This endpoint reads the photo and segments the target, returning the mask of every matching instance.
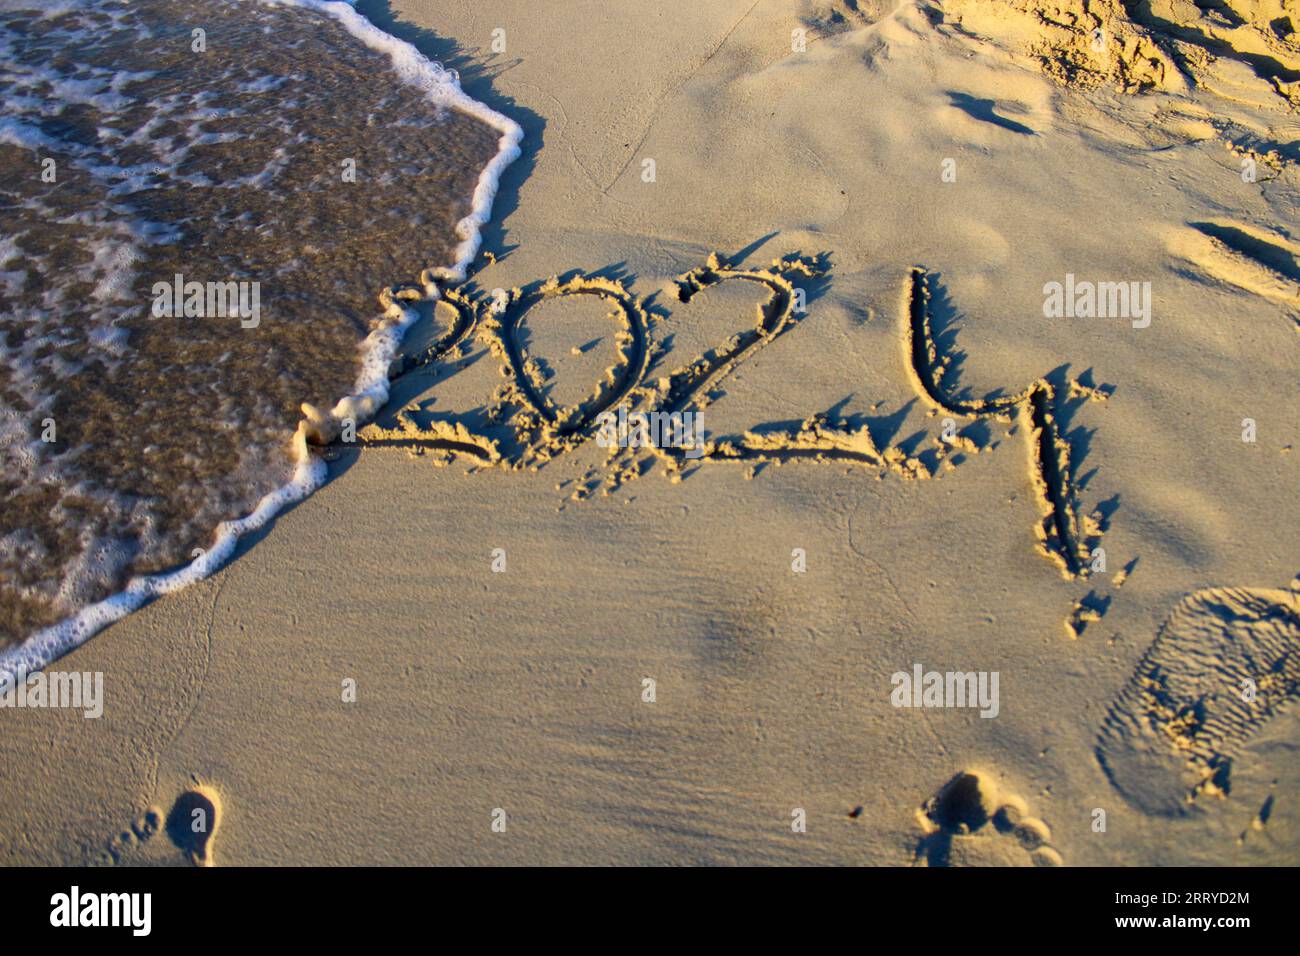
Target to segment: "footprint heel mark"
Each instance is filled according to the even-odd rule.
[[[1197,799],[1208,794],[1226,796],[1230,790],[1232,761],[1243,745],[1300,694],[1300,582],[1298,578],[1290,590],[1220,587],[1201,590],[1185,597],[1168,617],[1129,681],[1109,708],[1098,736],[1095,754],[1110,783],[1131,804],[1148,813],[1175,817],[1191,813]]]
[[[197,785],[178,796],[166,820],[166,831],[173,844],[185,853],[190,862],[198,866],[214,866],[213,846],[220,827],[223,809],[220,797],[212,787]]]
[[[644,301],[628,291],[621,281],[604,277],[579,275],[563,283],[555,276],[535,288],[511,290],[501,311],[488,313],[481,326],[480,335],[500,362],[508,381],[502,399],[524,409],[514,417],[515,426],[527,448],[527,463],[534,468],[588,439],[597,418],[624,398],[643,380],[650,361],[649,325]],[[608,370],[592,394],[574,406],[557,406],[546,396],[538,371],[519,341],[519,327],[529,311],[544,301],[575,295],[596,296],[613,306],[611,317],[619,317],[622,327],[617,337],[619,361]]]
[[[922,835],[916,846],[914,864],[921,866],[1060,866],[1064,864],[1059,853],[1050,845],[1051,831],[1045,822],[1029,814],[1026,802],[1016,794],[1002,791],[991,777],[972,771],[961,771],[917,810],[916,819]]]
[[[937,411],[951,417],[971,420],[990,418],[1010,425],[1012,413],[1016,413],[1029,439],[1029,473],[1040,515],[1036,530],[1039,552],[1057,564],[1064,578],[1073,580],[1088,574],[1089,537],[1099,541],[1102,528],[1091,522],[1086,535],[1079,517],[1070,448],[1055,417],[1056,389],[1046,378],[1040,378],[1015,395],[960,402],[947,394],[943,380],[950,367],[950,359],[940,354],[933,331],[930,310],[930,278],[926,268],[913,267],[907,289],[902,339],[909,378],[917,395]],[[1100,400],[1106,398],[1105,392],[1073,380],[1069,384],[1070,394]]]

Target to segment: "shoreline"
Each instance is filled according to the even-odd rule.
[[[343,397],[326,413],[304,404],[305,416],[290,439],[296,461],[292,482],[264,496],[247,516],[222,522],[213,532],[214,544],[187,565],[167,574],[135,577],[121,591],[80,610],[77,614],[28,637],[14,647],[0,651],[0,682],[20,671],[42,669],[152,600],[211,576],[234,555],[239,539],[266,526],[280,512],[312,495],[328,478],[322,462],[313,459],[306,445],[311,438],[328,440],[345,417],[363,425],[387,402],[389,393],[388,369],[397,355],[405,332],[419,319],[414,309],[387,298],[389,303],[384,323],[377,325],[360,345],[360,369],[353,393]],[[440,281],[463,283],[480,246],[482,227],[490,220],[492,204],[503,172],[519,155],[523,131],[518,124],[462,92],[455,77],[419,53],[413,46],[384,32],[354,10],[352,3],[334,0],[280,0],[288,5],[323,11],[336,18],[358,40],[391,57],[393,71],[401,80],[429,92],[430,101],[465,113],[501,131],[500,150],[480,174],[469,215],[456,226],[459,242],[454,263],[430,270]],[[435,304],[440,291],[432,278],[425,282],[423,304]]]

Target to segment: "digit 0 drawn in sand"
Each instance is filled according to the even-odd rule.
[[[1167,619],[1130,680],[1109,709],[1098,736],[1095,755],[1111,783],[1128,802],[1151,814],[1182,815],[1189,813],[1196,799],[1204,794],[1228,795],[1232,761],[1243,745],[1300,694],[1300,581],[1298,577],[1289,590],[1219,587],[1198,591],[1184,598]]]
[[[505,451],[499,440],[474,432],[458,421],[415,422],[416,404],[396,412],[397,428],[368,425],[356,436],[359,447],[404,449],[442,464],[462,455],[482,464],[534,469],[590,439],[601,416],[625,401],[630,411],[668,417],[711,403],[714,390],[743,360],[797,325],[807,291],[795,281],[820,279],[829,272],[825,259],[786,255],[763,269],[740,268],[714,252],[703,265],[676,278],[677,301],[687,305],[708,289],[733,280],[761,284],[770,294],[757,306],[754,323],[650,384],[645,381],[658,355],[653,352],[646,304],[617,279],[581,274],[562,282],[557,276],[527,289],[515,288],[498,301],[477,303],[458,290],[443,291],[442,298],[458,315],[449,332],[419,355],[394,363],[393,376],[457,356],[473,332],[500,363],[506,383],[497,392],[487,420],[511,428],[517,451]],[[914,390],[935,411],[970,422],[989,417],[1010,425],[1017,414],[1030,440],[1030,479],[1039,508],[1039,551],[1056,562],[1067,580],[1088,574],[1089,548],[1103,533],[1099,516],[1078,516],[1069,448],[1055,417],[1056,388],[1044,377],[1015,395],[962,403],[946,396],[943,381],[950,360],[939,354],[930,320],[928,275],[919,267],[911,271],[902,323],[905,363]],[[935,477],[928,464],[896,447],[878,448],[867,426],[841,425],[825,412],[810,415],[796,428],[767,428],[704,439],[703,447],[688,449],[658,443],[643,449],[612,444],[603,469],[594,469],[575,485],[574,500],[585,498],[600,484],[607,495],[645,472],[644,464],[658,460],[671,481],[681,481],[688,463],[787,463],[851,464],[911,480]],[[619,322],[618,359],[587,398],[571,406],[558,406],[547,396],[541,371],[519,341],[519,328],[528,312],[543,301],[574,295],[597,296],[612,305],[610,318]],[[961,431],[935,441],[935,462],[951,469],[961,455],[981,452],[980,443]],[[1068,384],[1070,397],[1104,401],[1107,392],[1072,379]],[[1072,634],[1082,631],[1082,614]]]
[[[1036,529],[1040,552],[1056,562],[1067,580],[1087,575],[1091,543],[1100,538],[1102,531],[1100,520],[1092,516],[1079,519],[1069,445],[1062,437],[1054,413],[1056,390],[1046,378],[1040,378],[1016,395],[965,402],[954,401],[945,394],[943,380],[951,365],[947,358],[939,354],[932,329],[929,306],[930,294],[928,275],[924,268],[913,268],[905,305],[907,318],[903,325],[903,343],[910,377],[916,393],[937,411],[956,419],[976,420],[987,416],[1009,425],[1012,411],[1017,411],[1029,437],[1030,477],[1041,517]],[[1109,396],[1103,391],[1073,380],[1069,382],[1070,392],[1099,402]]]
[[[964,771],[957,774],[917,811],[916,820],[923,834],[916,847],[914,864],[921,866],[1062,866],[1060,853],[1050,846],[1051,831],[1045,822],[1029,814],[1026,802],[1016,794],[1002,791],[990,776],[971,771]]]
[[[508,383],[502,399],[524,410],[514,417],[515,430],[527,447],[525,462],[534,468],[590,437],[597,416],[616,405],[644,378],[650,359],[649,326],[643,301],[631,293],[617,279],[579,275],[563,283],[556,276],[537,287],[524,290],[513,288],[499,307],[490,308],[477,333],[503,365]],[[590,397],[572,406],[556,406],[545,393],[536,361],[529,357],[519,341],[519,329],[528,312],[546,300],[576,295],[596,296],[613,306],[609,316],[622,324],[616,340],[620,362],[608,369]]]

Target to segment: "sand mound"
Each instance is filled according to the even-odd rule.
[[[1281,100],[1294,105],[1300,102],[1300,44],[1296,36],[1297,7],[1293,0],[1225,0],[1219,3],[1193,3],[1188,0],[1154,0],[1148,3],[1113,0],[945,0],[940,5],[946,21],[966,32],[993,41],[1037,62],[1044,72],[1069,86],[1107,86],[1129,93],[1157,90],[1183,91],[1193,84],[1208,88],[1223,96],[1257,105]]]
[[[805,23],[815,28],[819,34],[825,35],[855,28],[875,22],[896,10],[902,0],[801,0],[800,18]]]

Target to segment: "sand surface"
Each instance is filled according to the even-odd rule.
[[[823,257],[830,271],[808,287],[807,313],[722,380],[704,414],[710,435],[792,431],[817,412],[931,465],[931,479],[845,462],[704,463],[669,481],[662,464],[602,495],[606,454],[591,441],[534,470],[436,463],[393,447],[335,454],[331,480],[209,580],[148,606],[63,659],[61,669],[105,672],[105,716],[91,721],[69,711],[6,711],[0,742],[0,863],[185,863],[149,820],[198,783],[221,795],[214,863],[837,863],[1294,864],[1300,861],[1298,675],[1297,540],[1297,123],[1284,92],[1220,64],[1233,97],[1212,90],[1187,61],[1138,91],[1118,92],[1130,70],[1082,83],[1026,49],[1014,16],[940,22],[927,5],[727,0],[651,4],[490,0],[361,0],[361,12],[461,72],[466,91],[524,125],[524,155],[507,173],[484,247],[501,259],[473,276],[474,294],[597,270],[648,300],[654,342],[668,346],[650,381],[752,326],[764,289],[733,281],[680,303],[670,281],[714,253],[758,269],[789,253]],[[947,397],[965,404],[1051,382],[1082,532],[1106,553],[1106,572],[1070,578],[1039,546],[1040,507],[1026,418],[965,420],[978,452],[935,458],[944,416],[918,390],[905,345],[913,266],[925,266]],[[529,314],[528,346],[554,370],[556,402],[589,393],[614,356],[616,326],[593,302],[551,301]],[[478,421],[503,381],[496,356],[475,340],[460,363],[399,381],[392,406]],[[1000,712],[892,707],[891,674],[924,670],[999,672]],[[1045,283],[1081,280],[1151,282],[1151,319],[1044,317]],[[1235,708],[1227,695],[1271,667],[1254,705]]]

